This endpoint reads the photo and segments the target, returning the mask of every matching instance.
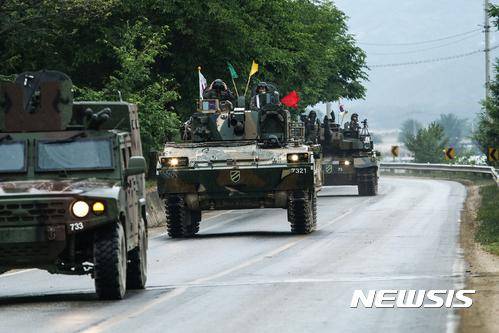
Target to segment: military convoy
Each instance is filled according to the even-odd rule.
[[[13,82],[4,82],[0,86],[0,272],[22,268],[38,268],[54,273],[79,275],[90,274],[94,277],[97,296],[102,299],[122,299],[127,289],[144,289],[147,276],[147,256],[148,236],[145,203],[145,161],[142,155],[137,106],[122,102],[73,102],[71,80],[65,74],[54,71],[24,72]]]
[[[343,127],[334,121],[334,113],[331,115],[326,115],[321,125],[314,116],[304,119],[306,130],[306,135],[309,140],[316,141],[321,144],[322,154],[322,181],[324,186],[351,185],[356,185],[360,196],[373,196],[377,194],[378,190],[379,166],[378,152],[374,150],[373,141],[368,128],[367,119],[362,122],[362,126],[358,123],[358,114],[352,114],[350,122],[346,122]]]
[[[13,82],[0,82],[0,274],[12,269],[37,268],[54,273],[78,275],[91,274],[95,281],[96,294],[102,299],[122,299],[127,289],[144,289],[147,277],[147,257],[148,237],[144,174],[147,166],[142,154],[137,106],[123,102],[73,102],[71,79],[62,73],[54,71],[24,72]],[[157,191],[164,202],[168,233],[171,238],[192,238],[199,230],[203,210],[285,208],[292,233],[309,234],[317,228],[317,193],[323,185],[358,185],[359,195],[376,195],[379,165],[365,120],[362,129],[355,118],[343,128],[327,116],[322,126],[312,114],[301,123],[291,121],[290,112],[284,108],[274,87],[270,85],[263,91],[255,91],[249,107],[243,97],[239,98],[235,108],[230,100],[205,98],[198,101],[196,110],[185,125],[182,142],[167,142],[157,157]]]
[[[235,108],[230,101],[215,99],[202,99],[197,102],[197,107],[186,127],[183,141],[179,143],[170,142],[165,144],[164,150],[158,155],[157,176],[158,193],[165,202],[168,234],[173,238],[191,237],[198,232],[203,210],[211,210],[272,208],[287,208],[287,216],[292,232],[302,234],[310,233],[316,229],[316,204],[317,192],[320,188],[320,163],[316,163],[317,156],[310,146],[303,144],[303,131],[291,121],[289,111],[283,108],[279,101],[279,93],[273,88],[268,91],[255,95],[249,108],[242,97]]]

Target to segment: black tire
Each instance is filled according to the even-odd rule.
[[[147,278],[147,259],[148,237],[145,223],[143,219],[141,219],[139,225],[139,233],[138,246],[132,250],[128,253],[127,274],[127,281],[126,285],[128,290],[139,289],[144,289],[146,284]]]
[[[193,237],[199,230],[199,226],[201,219],[201,211],[192,211],[187,208],[182,197],[175,196],[167,199],[165,206],[167,227],[168,235],[172,238],[184,238]]]
[[[290,198],[288,204],[288,220],[291,225],[291,232],[298,234],[308,234],[312,232],[316,229],[316,222],[317,218],[316,211],[316,194],[314,190],[313,193],[301,192],[294,193]]]
[[[125,236],[123,228],[120,223],[115,223],[114,225],[97,231],[95,235],[94,244],[94,273],[96,293],[100,299],[109,300],[115,300],[122,299],[126,293],[127,270],[127,256]]]
[[[360,196],[373,196],[377,195],[378,191],[378,178],[375,170],[368,170],[359,172],[358,179],[358,192]]]

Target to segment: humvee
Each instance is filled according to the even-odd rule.
[[[39,268],[54,273],[79,275],[90,274],[94,278],[97,296],[102,299],[122,299],[127,289],[140,289],[145,287],[147,275],[147,252],[148,240],[144,174],[146,167],[142,152],[139,130],[138,111],[135,105],[123,102],[73,102],[72,83],[67,75],[57,71],[24,72],[13,82],[2,82],[0,86],[0,271],[24,268]]]

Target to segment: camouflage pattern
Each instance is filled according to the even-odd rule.
[[[214,100],[202,100],[198,102],[198,109],[192,116],[189,129],[191,140],[180,143],[167,143],[158,158],[158,193],[166,202],[167,211],[173,207],[171,201],[180,202],[189,214],[197,216],[192,223],[199,223],[200,212],[204,210],[262,208],[289,208],[293,195],[309,195],[315,199],[316,192],[320,189],[320,163],[316,162],[312,149],[303,143],[303,138],[296,137],[296,128],[291,124],[289,112],[279,105],[278,95],[271,92],[257,96],[258,100],[253,109],[237,107]],[[172,166],[168,163],[171,158],[181,159],[184,164]],[[290,162],[291,155],[300,156],[299,160]],[[170,236],[176,237],[169,226]],[[192,234],[178,234],[183,238]],[[245,102],[239,101],[240,106]]]
[[[320,130],[320,135],[319,139],[322,149],[322,181],[325,186],[346,185],[358,185],[360,195],[375,195],[377,192],[379,173],[379,165],[378,154],[374,149],[370,134],[367,127],[367,120],[363,121],[364,126],[361,128],[349,128],[348,125],[343,128],[333,122],[326,116]]]
[[[134,158],[142,155],[138,119],[138,111],[135,105],[122,102],[72,102],[71,81],[65,74],[51,71],[22,73],[14,83],[0,84],[0,146],[16,143],[22,146],[22,167],[10,171],[4,162],[0,161],[0,271],[15,268],[42,268],[54,273],[77,274],[88,274],[93,272],[93,244],[96,232],[116,223],[121,223],[125,232],[127,251],[138,247],[139,223],[143,220],[146,224],[145,203],[145,181],[143,172],[129,172],[128,163]],[[103,147],[109,146],[110,165],[103,167],[42,168],[43,160],[40,155],[42,144],[57,146],[59,144],[92,145],[103,142]],[[72,210],[73,205],[80,200],[90,204],[90,212],[83,218],[76,217]],[[102,202],[105,208],[103,212],[92,211],[92,205],[96,202]],[[61,164],[72,162],[60,160]]]

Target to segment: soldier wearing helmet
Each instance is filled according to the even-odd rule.
[[[261,94],[265,94],[271,91],[271,87],[267,83],[262,81],[258,83],[254,90],[254,93],[251,99],[251,107],[253,108],[258,107],[257,102],[257,96]]]
[[[234,100],[234,96],[233,94],[228,88],[226,84],[223,80],[219,79],[217,79],[212,82],[208,88],[204,91],[203,96],[204,99],[217,99],[221,101],[228,101],[232,102]]]
[[[347,132],[348,136],[356,137],[359,135],[360,127],[358,119],[358,115],[357,113],[353,113],[351,117],[350,122],[346,122],[344,126],[344,129],[349,132]]]
[[[303,116],[302,119],[303,123],[304,121],[305,129],[305,138],[306,142],[311,143],[317,143],[320,125],[320,121],[317,117],[317,112],[313,110],[311,110],[308,115],[309,116]]]

